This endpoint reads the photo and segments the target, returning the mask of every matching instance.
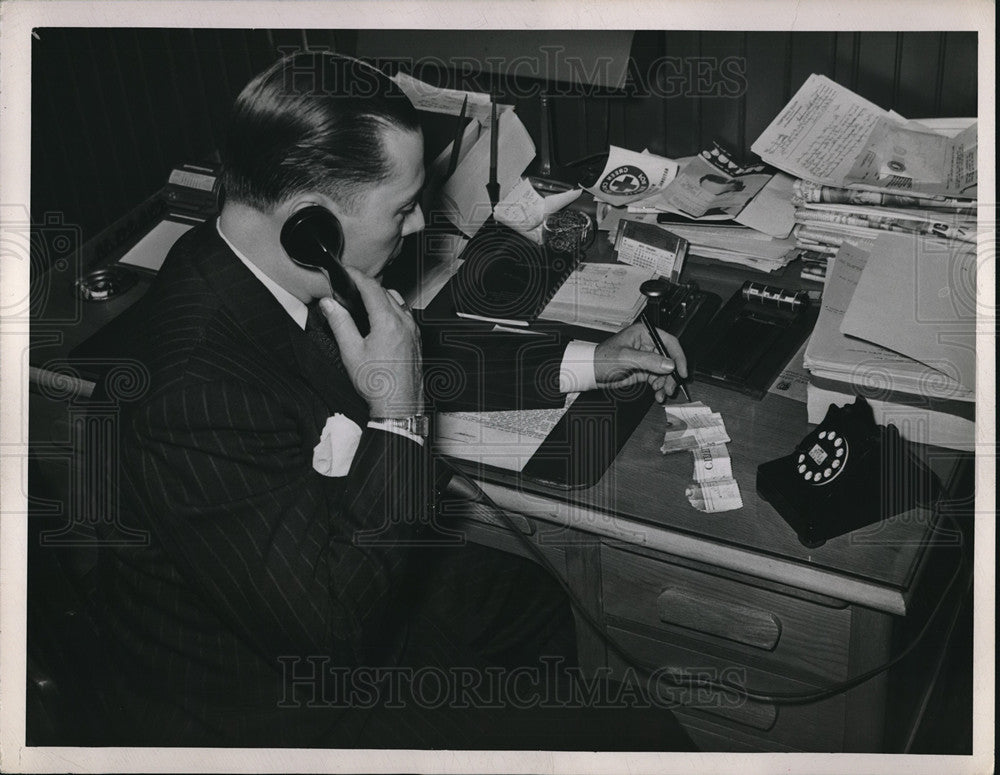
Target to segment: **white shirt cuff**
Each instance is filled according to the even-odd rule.
[[[404,429],[400,428],[393,424],[379,421],[370,421],[366,424],[370,428],[382,430],[406,437],[418,443],[423,446],[424,442],[424,438],[418,435],[410,433]]]
[[[567,346],[562,360],[559,378],[559,390],[563,393],[573,393],[591,390],[597,387],[594,359],[597,344],[573,339]]]

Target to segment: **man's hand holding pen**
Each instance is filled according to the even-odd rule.
[[[656,330],[664,349],[664,354],[660,354],[657,343],[643,324],[634,324],[597,345],[594,355],[595,376],[598,384],[604,387],[621,387],[645,381],[654,389],[657,402],[661,403],[674,395],[680,382],[688,377],[687,364],[683,350],[675,337],[664,332]]]

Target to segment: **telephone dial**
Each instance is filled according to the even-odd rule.
[[[800,543],[814,549],[829,539],[910,509],[916,505],[932,503],[940,494],[940,483],[936,475],[917,459],[894,425],[877,426],[871,406],[859,395],[853,404],[842,407],[831,405],[824,420],[798,444],[793,453],[758,466],[756,485],[758,493],[769,502],[796,532]]]
[[[344,244],[343,232],[337,217],[327,209],[317,204],[297,210],[285,221],[280,234],[280,241],[285,251],[293,261],[308,268],[326,270],[330,282],[332,298],[349,312],[360,334],[366,337],[370,331],[368,315],[359,291],[341,263]]]

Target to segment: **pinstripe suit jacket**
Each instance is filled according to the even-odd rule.
[[[331,668],[390,663],[407,621],[399,579],[420,554],[409,545],[418,540],[433,495],[428,451],[406,437],[366,428],[367,406],[353,388],[342,365],[325,356],[220,239],[212,222],[195,228],[179,241],[135,315],[127,352],[147,365],[151,389],[122,414],[121,524],[148,531],[146,546],[116,546],[102,562],[104,614],[128,713],[139,729],[139,743],[307,745],[315,741],[349,740],[357,714],[303,708],[301,700],[315,699],[316,683],[288,681]],[[333,479],[314,472],[311,456],[327,418],[338,411],[365,428],[348,476]],[[534,370],[547,358],[557,360],[562,348],[535,348],[525,362]],[[528,404],[552,400],[530,380],[521,397]],[[450,397],[483,395],[467,378]],[[506,370],[514,353],[505,351],[497,363]]]

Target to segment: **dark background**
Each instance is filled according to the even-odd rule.
[[[183,162],[207,159],[222,145],[230,103],[246,82],[283,53],[302,48],[322,48],[352,55],[358,53],[358,32],[339,30],[123,29],[36,29],[32,44],[32,112],[31,209],[33,223],[43,223],[46,213],[59,213],[63,223],[78,226],[85,242],[164,185],[171,168]],[[882,107],[895,110],[907,118],[977,115],[977,40],[974,32],[754,32],[642,31],[636,34],[632,52],[640,76],[648,63],[667,56],[675,64],[669,84],[634,84],[622,93],[603,96],[583,87],[552,99],[559,162],[569,162],[606,150],[609,144],[676,157],[693,154],[719,139],[738,155],[749,153],[749,146],[811,73],[823,73]],[[517,84],[502,85],[538,146],[540,121],[537,97],[515,95]],[[440,71],[440,85],[495,88],[496,79],[471,77]],[[727,59],[743,72],[734,79],[712,64]],[[494,44],[502,51],[506,35],[514,45],[518,32],[495,31]],[[424,32],[430,56],[447,57],[449,52],[434,49],[434,31]],[[428,155],[440,150],[430,133]],[[44,258],[34,269],[48,269]],[[553,38],[573,33],[553,32]]]

